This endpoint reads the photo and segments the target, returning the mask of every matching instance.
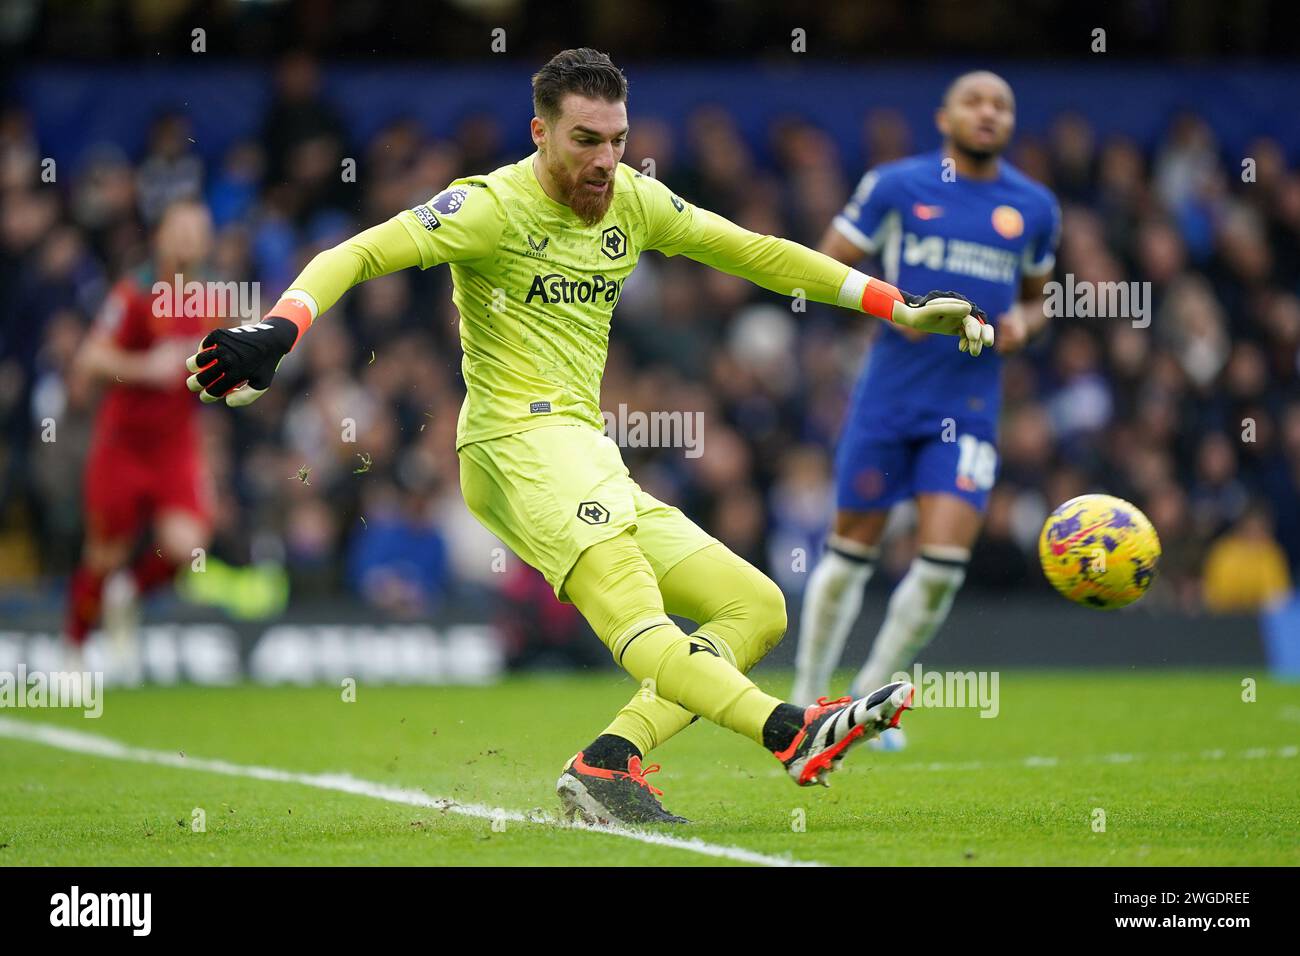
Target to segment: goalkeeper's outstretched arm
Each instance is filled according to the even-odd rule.
[[[903,292],[886,282],[860,272],[837,260],[787,239],[753,233],[716,214],[684,203],[656,182],[642,190],[656,248],[668,255],[681,254],[784,295],[802,295],[811,300],[853,309],[917,330],[959,336],[959,348],[974,355],[993,343],[993,329],[979,308],[955,293],[932,292],[920,297]]]
[[[347,290],[364,281],[414,266],[426,268],[443,263],[477,260],[492,255],[498,245],[505,221],[504,212],[491,190],[478,181],[460,180],[433,198],[316,255],[259,324],[211,332],[188,362],[188,387],[208,403],[224,399],[229,406],[248,405],[266,391],[281,360],[292,349],[312,322],[336,303]]]
[[[332,307],[345,292],[364,281],[421,264],[420,249],[396,216],[316,255],[258,324],[215,331],[203,339],[198,352],[186,362],[191,374],[186,384],[206,403],[224,399],[232,408],[249,404],[266,391],[282,358],[291,350],[316,317]]]
[[[399,218],[394,218],[363,231],[350,239],[315,256],[280,299],[295,299],[309,309],[312,319],[330,308],[352,287],[370,279],[420,265],[420,251]]]

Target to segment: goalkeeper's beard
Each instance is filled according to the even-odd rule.
[[[613,175],[609,178],[606,189],[599,193],[593,193],[582,188],[582,180],[577,176],[571,176],[561,164],[544,155],[544,159],[550,177],[560,190],[565,202],[585,225],[590,226],[597,224],[603,219],[613,199],[615,184]]]

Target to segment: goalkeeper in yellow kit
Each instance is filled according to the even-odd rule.
[[[212,332],[189,360],[189,387],[204,399],[242,407],[265,391],[279,362],[317,317],[361,281],[414,266],[451,265],[467,389],[456,436],[464,500],[477,519],[546,577],[560,599],[574,603],[616,659],[642,686],[606,729],[565,766],[557,788],[567,814],[602,823],[686,822],[664,810],[641,762],[647,753],[700,716],[745,735],[774,753],[799,785],[822,783],[852,746],[897,723],[914,692],[907,682],[890,684],[865,697],[795,707],[763,692],[744,675],[781,639],[787,626],[783,595],[774,583],[672,507],[658,501],[632,481],[614,442],[605,436],[599,401],[610,320],[626,279],[645,250],[681,254],[771,290],[863,311],[910,328],[959,336],[959,347],[975,355],[992,342],[992,328],[966,299],[940,292],[916,298],[791,241],[751,233],[672,194],[664,185],[620,163],[627,134],[626,80],[608,57],[589,48],[561,52],[533,77],[535,154],[488,174],[462,178],[425,203],[316,256],[260,324]],[[668,615],[694,620],[698,628],[688,635]]]

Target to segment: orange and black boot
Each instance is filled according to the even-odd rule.
[[[660,770],[658,763],[642,768],[641,757],[634,755],[628,759],[626,771],[597,768],[584,763],[582,751],[569,761],[557,783],[557,790],[566,818],[599,825],[639,825],[655,823],[684,824],[690,821],[666,811],[658,799],[663,792],[647,782],[646,775]]]
[[[823,698],[805,710],[803,724],[788,747],[774,753],[798,785],[807,786],[818,783],[828,787],[827,776],[836,769],[848,750],[856,744],[874,738],[887,728],[897,727],[904,711],[912,706],[914,686],[907,682],[895,682],[878,689],[866,697],[855,700],[845,697],[833,701]]]

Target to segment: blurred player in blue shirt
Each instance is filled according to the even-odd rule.
[[[1044,328],[1043,288],[1053,269],[1060,214],[1052,192],[1000,159],[1013,134],[1016,107],[1010,85],[993,73],[982,71],[961,75],[950,85],[935,116],[943,148],[869,170],[822,240],[820,251],[853,266],[866,256],[878,257],[885,280],[899,287],[953,290],[980,304],[996,326],[996,353],[971,362],[944,338],[891,327],[880,332],[856,386],[836,457],[837,513],[826,551],[810,577],[801,621],[797,679],[791,702],[808,704],[824,694],[862,604],[864,587],[873,572],[889,508],[903,500],[917,501],[919,554],[890,597],[887,614],[851,694],[886,683],[895,671],[907,667],[944,621],[963,579],[997,469],[996,426],[1000,403],[1001,355],[1017,351]],[[885,748],[902,746],[901,732],[893,732]]]

